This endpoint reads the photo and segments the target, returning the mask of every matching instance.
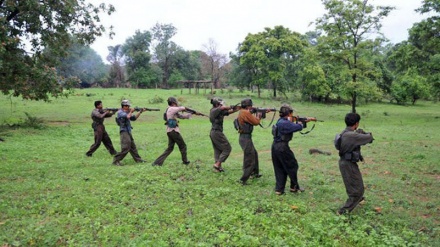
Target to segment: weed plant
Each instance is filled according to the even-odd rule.
[[[347,105],[326,105],[257,97],[254,93],[241,90],[224,90],[215,92],[232,106],[245,97],[252,97],[255,106],[278,108],[284,102],[292,104],[299,116],[313,116],[325,121],[316,123],[314,130],[306,135],[296,133],[290,144],[299,162],[299,183],[307,190],[302,193],[277,196],[274,192],[275,181],[270,153],[272,140],[271,129],[255,128],[253,137],[260,161],[261,178],[250,180],[249,185],[241,186],[237,182],[240,177],[243,156],[232,121],[236,114],[226,117],[223,130],[233,147],[230,157],[224,164],[225,173],[214,173],[213,168],[213,151],[209,137],[210,125],[208,118],[199,116],[180,121],[181,132],[187,144],[190,166],[182,165],[177,146],[162,167],[154,167],[150,164],[166,149],[167,141],[162,115],[166,108],[166,99],[170,96],[177,97],[181,104],[207,114],[211,106],[209,91],[201,90],[198,95],[184,90],[83,89],[68,98],[54,99],[49,103],[0,96],[0,139],[0,246],[440,246],[439,226],[440,212],[440,199],[438,190],[440,186],[440,113],[438,105],[430,102],[419,102],[414,106],[400,106],[384,103],[361,105],[356,108],[362,117],[360,128],[373,132],[375,142],[363,147],[365,162],[360,164],[366,188],[366,203],[358,207],[349,215],[339,216],[335,213],[347,198],[338,167],[338,155],[333,146],[334,136],[345,128],[343,118],[351,108]],[[140,154],[148,163],[138,164],[128,155],[123,161],[124,167],[111,166],[112,158],[102,145],[90,158],[85,155],[93,140],[90,115],[95,100],[102,100],[105,107],[119,107],[121,99],[129,99],[133,106],[160,108],[161,112],[145,112],[133,125],[133,135]],[[105,120],[106,128],[116,149],[120,150],[118,129],[113,118]],[[25,128],[13,123],[23,123],[28,119],[46,128]],[[331,155],[309,154],[310,147],[331,152]],[[262,125],[267,126],[273,116],[270,112]]]

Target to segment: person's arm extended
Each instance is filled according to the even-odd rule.
[[[246,110],[242,112],[242,117],[243,121],[255,126],[260,124],[260,119],[254,116],[250,111]]]

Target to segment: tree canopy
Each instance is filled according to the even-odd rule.
[[[373,67],[368,59],[370,53],[379,47],[384,40],[380,34],[381,22],[393,9],[393,7],[387,6],[375,6],[368,4],[368,0],[322,0],[327,13],[316,20],[317,30],[324,33],[319,42],[320,53],[334,62],[343,63],[351,77],[351,81],[342,81],[346,92],[351,98],[352,112],[356,112],[356,103],[358,95],[366,92],[362,90],[369,90],[370,87],[365,87],[369,79],[367,75]],[[372,40],[368,38],[373,32],[378,36]]]
[[[70,37],[74,35],[81,44],[89,44],[105,32],[105,28],[100,22],[99,13],[104,12],[110,15],[114,10],[113,6],[103,4],[96,6],[87,3],[83,0],[68,0],[62,1],[40,0],[26,0],[14,1],[0,0],[0,89],[5,95],[21,96],[26,99],[39,100],[48,100],[50,95],[57,97],[64,94],[62,89],[72,87],[71,83],[75,81],[58,75],[54,67],[60,61],[56,59],[65,56],[68,47],[72,44]],[[52,57],[44,57],[43,52],[49,47],[56,56]]]

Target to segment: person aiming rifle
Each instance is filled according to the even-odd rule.
[[[182,163],[185,165],[191,164],[187,157],[187,146],[183,138],[180,133],[178,118],[181,119],[188,119],[193,115],[191,114],[197,115],[206,116],[205,115],[194,110],[183,106],[179,106],[176,97],[170,97],[167,99],[168,107],[164,114],[164,118],[165,122],[167,135],[168,139],[168,146],[166,150],[151,164],[154,166],[162,166],[167,157],[173,152],[175,144],[177,144],[179,148],[181,155]],[[188,114],[181,114],[182,110],[188,112]]]
[[[292,117],[293,113],[293,108],[286,104],[285,104],[280,107],[279,112],[280,117],[276,124],[272,126],[273,142],[271,149],[271,153],[275,176],[276,183],[275,184],[275,192],[278,196],[284,194],[287,177],[290,177],[290,192],[295,193],[299,191],[303,193],[304,189],[299,186],[297,173],[299,168],[298,163],[293,152],[289,146],[289,142],[292,138],[294,133],[302,130],[307,122],[311,122],[313,118],[302,118],[301,122],[293,121]]]
[[[142,163],[147,162],[141,158],[139,154],[135,143],[132,134],[132,130],[131,121],[137,120],[143,111],[142,109],[135,115],[133,114],[135,110],[134,108],[130,108],[130,104],[128,100],[122,100],[121,105],[121,109],[117,112],[117,116],[116,121],[119,127],[120,135],[121,151],[115,155],[112,164],[118,166],[122,166],[121,162],[129,152],[136,163]]]
[[[220,98],[214,97],[216,98],[212,98],[210,102],[212,105],[209,118],[212,125],[210,133],[210,138],[213,146],[214,152],[214,158],[215,162],[213,166],[215,172],[224,172],[224,169],[222,167],[222,163],[226,161],[230,154],[232,149],[230,143],[226,137],[223,132],[223,125],[224,117],[238,111],[238,107],[230,106],[225,106],[225,101]]]
[[[262,176],[259,172],[259,167],[258,154],[253,143],[252,136],[253,129],[255,125],[260,125],[260,120],[262,116],[262,111],[258,112],[254,117],[252,110],[253,108],[253,104],[252,99],[248,98],[242,100],[239,113],[237,118],[234,124],[238,129],[239,135],[239,143],[244,155],[243,158],[243,174],[239,181],[243,185],[245,185],[247,181],[251,176],[257,178]],[[268,112],[270,110],[265,110]]]
[[[117,153],[113,146],[111,139],[105,129],[104,123],[104,119],[112,116],[117,110],[107,110],[109,109],[104,110],[103,107],[102,101],[99,100],[94,102],[95,109],[91,112],[91,117],[93,121],[92,123],[92,127],[94,131],[94,142],[86,153],[86,157],[91,157],[96,150],[100,147],[102,142],[111,155],[115,155]]]
[[[345,117],[345,121],[346,127],[341,134],[337,135],[334,142],[336,149],[339,150],[339,154],[340,158],[338,162],[340,171],[346,190],[348,197],[345,203],[337,212],[338,215],[349,213],[362,201],[364,200],[364,187],[362,175],[358,166],[357,162],[363,161],[363,157],[361,154],[361,146],[373,142],[373,135],[358,128],[361,117],[358,113],[348,113]]]

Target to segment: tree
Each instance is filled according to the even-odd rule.
[[[409,36],[408,41],[413,47],[414,52],[411,55],[411,66],[409,67],[417,68],[419,74],[425,77],[432,86],[433,90],[433,96],[440,100],[440,43],[439,39],[440,27],[440,18],[438,14],[440,11],[440,0],[424,0],[421,7],[415,10],[421,14],[432,13],[432,15],[418,23],[415,23],[409,31]]]
[[[154,82],[151,80],[153,79],[151,75],[152,73],[150,63],[151,55],[149,49],[151,41],[151,33],[147,31],[141,32],[138,29],[133,37],[128,38],[122,48],[123,52],[129,81],[130,81],[131,85],[142,86],[152,86]]]
[[[327,96],[331,92],[331,88],[326,80],[325,75],[323,68],[319,64],[320,59],[315,47],[308,47],[304,53],[304,57],[300,60],[301,68],[298,72],[298,79],[301,84],[302,94],[309,97],[311,99],[316,99],[320,101]]]
[[[283,93],[288,90],[293,78],[289,74],[295,67],[296,63],[303,53],[303,49],[307,46],[307,42],[303,39],[299,33],[293,32],[282,26],[275,26],[273,29],[265,27],[265,31],[255,34],[248,34],[239,48],[240,65],[244,65],[251,71],[252,83],[258,87],[258,95],[260,98],[260,87],[268,83],[273,87],[273,96],[276,97],[276,92],[279,91]]]
[[[356,112],[357,97],[361,94],[370,92],[363,92],[360,90],[369,90],[373,87],[365,87],[361,84],[369,83],[369,79],[366,75],[374,64],[367,60],[369,53],[381,45],[384,40],[380,35],[381,21],[395,8],[388,6],[381,6],[375,7],[368,4],[368,0],[322,0],[327,13],[322,17],[316,20],[317,28],[323,35],[320,40],[318,45],[322,56],[329,58],[332,61],[344,64],[348,69],[351,76],[351,80],[342,82],[346,93],[350,96],[351,100],[352,112]],[[372,34],[379,35],[373,40],[367,37]]]
[[[211,81],[213,84],[214,88],[221,88],[221,83],[220,78],[223,76],[224,72],[224,67],[228,61],[227,60],[227,56],[218,52],[217,44],[213,39],[209,39],[208,43],[204,45],[205,52],[208,57],[208,59],[204,65],[204,66],[208,68],[209,73],[211,76]]]
[[[81,44],[89,44],[93,42],[96,36],[101,36],[106,29],[100,24],[99,15],[102,11],[111,14],[114,10],[113,6],[102,4],[98,6],[86,4],[84,0],[76,0],[56,1],[42,0],[38,1],[32,0],[8,1],[0,0],[0,90],[6,95],[21,96],[25,99],[49,101],[49,95],[56,97],[63,95],[63,88],[70,88],[73,81],[58,75],[54,67],[60,62],[56,59],[66,55],[67,49],[71,44],[71,35],[75,36]],[[49,47],[57,55],[51,58],[42,56],[43,50]]]
[[[163,72],[162,81],[162,86],[168,89],[168,80],[173,70],[173,61],[175,54],[179,48],[171,39],[177,32],[177,29],[171,24],[161,24],[157,23],[151,30],[153,37],[153,49],[154,53],[153,55],[154,61],[161,67]]]
[[[176,72],[177,70],[184,80],[198,80],[203,79],[201,76],[201,61],[200,57],[203,52],[199,51],[186,51],[182,49],[178,49],[175,55],[175,60],[174,65]]]
[[[122,49],[122,45],[118,44],[120,45],[113,46],[109,46],[108,49],[109,53],[107,57],[107,61],[111,62],[111,66],[109,74],[110,80],[110,85],[113,86],[118,87],[122,86],[123,83],[125,83],[125,75],[123,66],[124,64],[123,58],[124,56]]]
[[[392,97],[396,100],[398,104],[405,104],[408,99],[414,105],[418,99],[423,99],[429,95],[429,86],[427,83],[425,78],[421,76],[417,73],[416,69],[409,69],[403,76],[399,76],[395,83],[392,84]]]

